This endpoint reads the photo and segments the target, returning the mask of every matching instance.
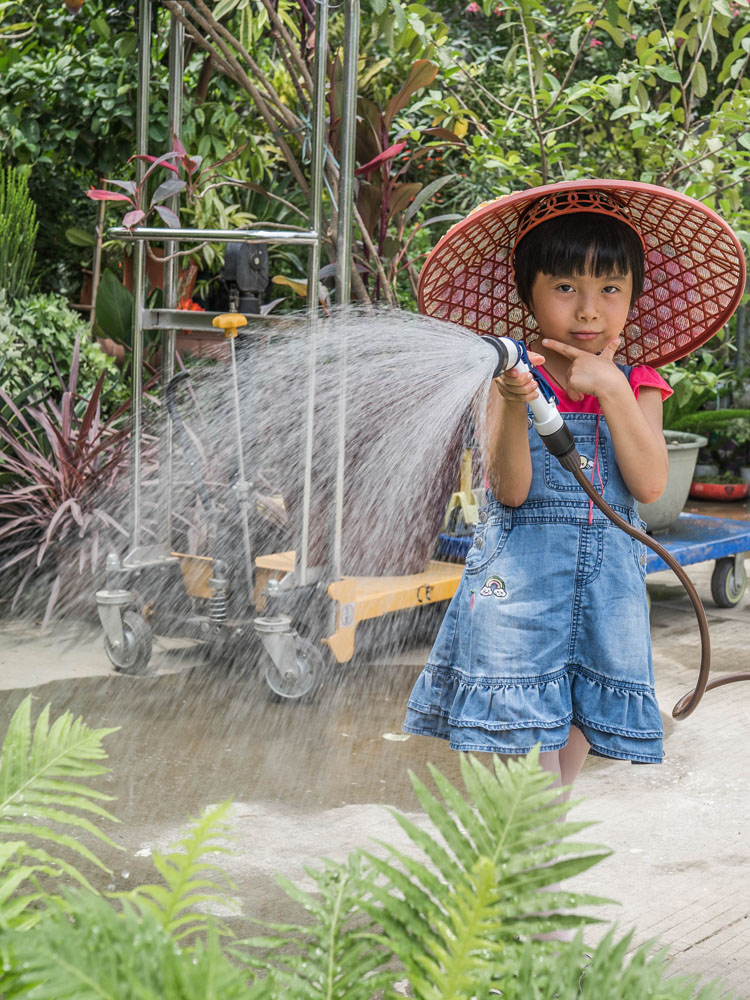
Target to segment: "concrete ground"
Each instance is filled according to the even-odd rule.
[[[418,816],[406,770],[426,779],[428,759],[457,781],[459,757],[438,741],[400,735],[405,700],[428,651],[422,647],[382,660],[360,660],[344,668],[339,684],[313,705],[270,701],[261,683],[203,661],[188,643],[156,642],[152,675],[142,679],[111,674],[98,629],[71,628],[46,639],[20,622],[4,621],[0,627],[0,730],[30,688],[38,708],[51,701],[54,714],[69,708],[94,727],[121,726],[107,741],[112,771],[104,785],[118,797],[113,809],[122,822],[112,834],[125,850],[108,858],[115,872],[106,885],[121,888],[152,877],[149,853],[172,842],[187,819],[207,805],[231,797],[236,852],[225,864],[237,884],[236,894],[246,914],[279,921],[297,917],[273,880],[274,871],[305,882],[304,866],[322,855],[337,858],[377,837],[403,842],[386,804]],[[674,702],[694,684],[699,656],[698,632],[690,604],[674,577],[664,572],[647,578],[652,598],[652,629],[657,690],[666,726],[666,762],[661,766],[637,766],[589,757],[574,790],[583,800],[572,817],[597,823],[587,838],[615,849],[611,858],[571,882],[570,887],[621,901],[597,914],[617,921],[621,929],[636,927],[635,944],[657,936],[668,946],[675,971],[722,978],[738,997],[750,998],[750,696],[750,683],[738,684],[710,692],[691,718],[675,724],[670,715]],[[712,639],[714,676],[750,670],[750,597],[732,610],[717,609],[710,600],[710,564],[699,564],[689,571],[707,608]]]

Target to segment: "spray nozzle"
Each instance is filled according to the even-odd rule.
[[[577,459],[574,438],[559,414],[551,388],[548,392],[543,391],[541,377],[535,372],[540,388],[539,395],[528,404],[534,418],[534,424],[549,451],[558,458],[570,455]],[[497,352],[498,361],[492,376],[494,378],[506,371],[515,368],[520,372],[533,371],[523,342],[506,337],[499,337],[492,335],[482,335],[481,339]]]
[[[481,335],[481,340],[491,346],[497,352],[497,363],[492,375],[494,378],[515,367],[523,358],[523,348],[519,342],[507,337],[499,337],[491,334]]]

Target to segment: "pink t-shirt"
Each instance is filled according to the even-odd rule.
[[[593,395],[585,395],[581,401],[573,401],[550,375],[543,366],[537,366],[539,370],[552,387],[558,400],[558,409],[563,412],[602,413],[598,398]],[[642,365],[632,367],[629,379],[629,383],[637,399],[641,385],[660,389],[663,401],[673,394],[673,390],[653,367]]]

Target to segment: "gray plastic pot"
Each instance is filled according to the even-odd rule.
[[[699,450],[707,444],[707,438],[694,434],[665,429],[664,434],[667,444],[670,465],[667,485],[661,497],[653,503],[639,505],[640,514],[646,523],[649,532],[665,529],[677,520],[686,502],[693,477]]]

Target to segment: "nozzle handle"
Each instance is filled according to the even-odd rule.
[[[559,458],[572,452],[575,447],[575,442],[572,434],[563,420],[553,399],[546,399],[541,392],[528,404],[534,417],[534,424],[545,445],[552,454]],[[482,340],[493,347],[498,356],[498,363],[493,374],[493,378],[513,368],[521,373],[533,371],[525,359],[526,354],[522,343],[511,338],[482,335]]]

